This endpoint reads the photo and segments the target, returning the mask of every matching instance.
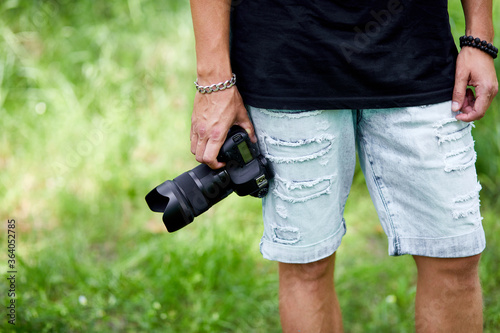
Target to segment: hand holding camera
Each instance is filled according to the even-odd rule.
[[[216,159],[227,164],[222,168],[213,170],[205,164],[201,164],[171,180],[167,180],[148,193],[145,200],[152,211],[163,213],[163,221],[168,231],[173,232],[180,229],[193,221],[195,217],[203,213],[215,204],[226,197],[234,191],[240,196],[250,195],[261,198],[267,194],[269,186],[268,182],[273,176],[270,166],[260,151],[258,145],[251,142],[247,132],[238,126],[233,126],[229,131],[228,135]]]

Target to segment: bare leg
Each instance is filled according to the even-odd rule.
[[[329,332],[343,332],[341,313],[334,287],[334,281],[333,277],[335,261],[335,254],[329,257],[316,262],[305,264],[291,264],[279,263],[280,299],[280,312],[282,327],[284,333]]]
[[[463,258],[449,258],[449,259],[414,256],[418,271],[418,275],[415,318],[417,333],[439,332],[471,333],[482,332],[483,323],[482,306],[482,296],[478,272],[478,266],[480,255]]]

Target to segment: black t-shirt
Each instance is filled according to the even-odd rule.
[[[237,77],[237,84],[245,103],[256,107],[291,110],[381,108],[423,105],[451,100],[457,51],[450,29],[446,0],[233,0],[231,20],[231,58],[233,70]]]

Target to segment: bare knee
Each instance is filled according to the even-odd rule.
[[[320,281],[325,279],[329,279],[333,277],[334,263],[334,255],[315,262],[304,264],[292,264],[280,263],[279,267],[280,277],[281,278],[300,281],[302,283],[311,283]]]
[[[342,321],[340,307],[335,292],[333,277],[335,260],[334,255],[312,263],[302,264],[290,264],[280,263],[279,267],[280,289],[280,297],[279,297],[281,321],[284,332],[297,332],[301,331],[316,332],[342,332]]]
[[[434,273],[445,275],[449,274],[456,275],[466,275],[477,272],[477,270],[480,258],[480,255],[481,254],[469,257],[457,258],[435,258],[418,256],[414,256],[415,261],[417,265],[418,270],[425,273],[429,272]]]
[[[480,255],[461,258],[442,258],[414,257],[417,264],[419,278],[428,279],[434,282],[435,285],[444,288],[457,291],[464,291],[477,288],[479,287],[478,267],[479,265]]]
[[[461,258],[448,258],[444,259],[423,257],[414,257],[417,264],[418,274],[416,306],[416,332],[482,332],[482,298],[478,272],[479,255],[471,257]]]

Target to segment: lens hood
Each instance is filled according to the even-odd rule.
[[[172,181],[168,180],[158,186],[154,189],[150,191],[146,197],[146,202],[151,210],[157,212],[163,212],[163,221],[165,226],[169,232],[173,232],[182,228],[194,220],[194,216],[187,200],[185,200],[185,196],[180,188]]]

